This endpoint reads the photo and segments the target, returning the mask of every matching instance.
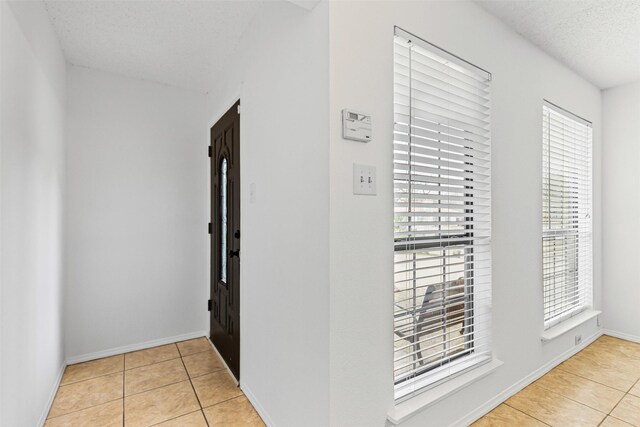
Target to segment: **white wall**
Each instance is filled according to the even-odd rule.
[[[602,121],[603,125],[603,274],[604,300],[604,327],[640,341],[640,313],[636,305],[640,299],[640,273],[638,269],[640,262],[640,195],[640,168],[640,81],[603,91]]]
[[[236,49],[237,55],[226,64],[226,71],[210,95],[209,122],[211,126],[240,97],[241,105],[241,386],[269,424],[277,426],[328,426],[328,327],[329,323],[328,238],[329,195],[328,96],[328,7],[321,3],[311,12],[284,1],[265,2]],[[249,195],[252,186],[255,190],[253,198]]]
[[[0,266],[0,426],[36,426],[44,416],[64,360],[62,315],[63,305],[63,243],[65,116],[65,62],[42,2],[0,2],[1,26],[0,79],[1,104],[0,123],[0,239],[1,243]]]
[[[332,426],[382,426],[393,401],[392,263],[393,249],[392,225],[393,32],[397,25],[492,72],[492,143],[493,345],[495,356],[505,363],[496,372],[430,407],[406,422],[407,426],[448,426],[574,346],[574,334],[570,333],[546,344],[541,343],[540,336],[543,329],[541,249],[542,157],[541,137],[543,99],[547,99],[594,122],[594,271],[595,307],[601,307],[601,156],[600,91],[537,49],[471,2],[368,2],[365,7],[359,2],[330,2],[330,117],[331,123],[330,170],[330,361],[330,421]],[[341,139],[340,110],[346,107],[373,114],[373,141],[366,144]],[[377,166],[377,197],[353,196],[352,191],[352,163]],[[599,331],[594,319],[575,330],[586,339]]]
[[[71,358],[111,349],[209,329],[206,302],[208,298],[206,244],[207,155],[204,148],[208,135],[204,113],[207,98],[203,94],[70,65],[68,75],[68,134],[67,177],[68,206],[66,219],[67,279],[65,329],[67,358]]]

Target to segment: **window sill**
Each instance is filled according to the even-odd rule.
[[[601,314],[601,311],[591,309],[587,309],[579,314],[569,318],[543,332],[540,339],[544,342],[546,342],[553,340],[575,328]]]
[[[387,414],[387,419],[394,425],[398,425],[426,408],[440,401],[446,397],[466,387],[491,373],[504,363],[496,359],[492,360],[477,367],[465,373],[451,379],[435,387],[411,397],[406,400],[396,404]]]

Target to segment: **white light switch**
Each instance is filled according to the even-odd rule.
[[[376,195],[376,168],[373,166],[354,164],[353,167],[353,194],[360,195]]]

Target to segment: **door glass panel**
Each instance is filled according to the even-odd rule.
[[[226,157],[223,157],[220,167],[220,244],[220,281],[227,283],[227,161]]]

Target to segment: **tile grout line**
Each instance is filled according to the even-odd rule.
[[[193,377],[189,375],[183,361],[182,365],[185,369],[185,373],[187,377],[186,379],[182,379],[177,381],[165,384],[155,387],[127,395],[124,397],[130,397],[134,396],[161,388],[171,385],[174,385],[182,382],[186,382],[188,380],[195,379],[218,372],[224,368],[221,368],[204,374]],[[178,360],[176,359],[170,359],[173,360]],[[153,366],[151,365],[145,365],[148,366]]]
[[[240,387],[239,383],[236,385],[240,392],[240,394],[236,396],[220,401],[206,407],[203,407],[198,397],[198,401],[200,404],[202,413],[208,426],[209,426],[209,421],[204,413],[204,409],[211,408],[230,401],[244,397],[246,400],[246,396]],[[207,373],[193,377],[189,376],[190,381],[198,378],[225,370],[224,366],[223,368],[216,369]],[[258,416],[264,425],[264,422],[251,403],[249,402],[253,411],[255,411]],[[219,355],[214,351],[216,358],[219,358]],[[210,350],[205,350],[197,353],[202,353]],[[232,373],[227,372],[228,376]],[[208,340],[211,346],[213,344]],[[190,354],[185,356],[187,357],[192,354]],[[181,357],[184,359],[185,355]],[[197,397],[197,391],[196,394]]]
[[[202,353],[209,351],[208,349],[194,352],[186,355],[182,355],[179,348],[176,343],[170,343],[176,346],[176,349],[178,353],[178,356],[174,357],[153,362],[148,364],[142,365],[127,369],[125,364],[125,371],[137,369],[169,361],[170,360],[174,360],[180,358],[186,357],[197,354]],[[131,354],[135,353],[154,349],[156,347],[152,347],[147,349],[134,351],[134,352],[123,353],[123,355]],[[109,356],[112,357],[119,355]],[[99,358],[94,360],[100,360]],[[87,363],[86,361],[81,363]],[[183,340],[179,342],[184,342]],[[200,338],[195,338],[198,339]],[[92,361],[87,361],[90,362]]]
[[[185,368],[185,374],[187,377],[187,379],[183,379],[168,383],[147,389],[126,395],[126,392],[123,392],[123,397],[129,397],[134,396],[151,391],[156,390],[163,387],[176,384],[187,381],[189,378],[188,373]],[[160,362],[139,367],[144,368],[150,366],[156,365],[162,363],[179,359],[180,358],[176,358]],[[134,368],[129,370],[129,371],[133,370],[140,368]],[[184,365],[182,362],[181,365],[184,369]],[[125,382],[123,386],[127,384]],[[125,371],[125,375],[126,373],[127,371]]]
[[[579,377],[593,382],[613,389],[620,392],[625,393],[629,392],[628,391],[622,390],[619,389],[595,380],[588,378],[584,376],[567,370],[560,367],[562,365],[557,365],[559,366],[553,369],[558,369],[563,371],[574,375]]]
[[[632,391],[636,386],[640,387],[640,377],[637,382],[631,387],[627,393],[632,395],[631,396],[639,397],[640,399],[640,395],[631,394],[631,389]]]
[[[147,367],[155,365],[173,360],[175,360],[180,358],[180,356],[176,356],[176,357],[161,360],[153,362],[148,364],[142,365],[127,369],[124,370],[126,371],[130,371]]]
[[[635,425],[630,423],[630,422],[627,421],[612,415],[607,416],[609,417],[619,421],[623,422],[632,426],[636,426]]]
[[[116,355],[95,359],[94,360],[99,360],[122,356],[122,366],[121,370],[92,377],[59,386],[56,392],[56,398],[61,388],[95,379],[122,374],[122,397],[110,400],[72,411],[53,417],[47,416],[47,419],[55,419],[94,408],[121,400],[122,402],[122,424],[124,427],[126,420],[126,397],[134,396],[186,381],[187,380],[183,380],[156,387],[126,396],[126,373],[133,370],[147,367],[179,359],[186,374],[200,408],[199,410],[180,415],[160,422],[161,423],[181,417],[196,412],[200,412],[204,418],[208,427],[209,421],[204,413],[204,407],[199,397],[191,380],[225,370],[223,367],[192,378],[189,374],[183,358],[211,351],[210,349],[195,352],[184,355],[181,352],[177,342],[172,343],[176,348],[178,353],[178,357],[170,358],[139,366],[130,369],[126,369],[126,355],[142,351],[149,350],[153,348],[123,353]],[[206,407],[208,408],[246,396],[240,388],[240,394],[236,396],[215,403]],[[82,362],[74,365],[80,365],[94,361],[93,360]]]
[[[611,413],[607,413],[602,411],[589,405],[582,402],[576,400],[569,396],[567,396],[557,391],[551,389],[541,384],[537,385],[541,387],[552,393],[554,393],[571,401],[575,403],[579,404],[595,411],[605,415],[605,417]],[[623,394],[622,398],[618,401],[614,407],[615,408],[619,402],[623,399],[626,394]],[[538,381],[540,380],[536,380],[536,382]],[[614,409],[610,410],[611,411]]]
[[[598,425],[600,427],[608,417],[612,417],[618,419],[617,417],[613,417],[611,414],[624,398],[630,393],[624,392],[609,385],[598,382],[580,375],[560,368],[560,364],[558,367],[561,371],[575,376],[599,385],[604,386],[616,391],[623,393],[623,394],[613,407],[607,414],[591,406],[573,399],[570,397],[556,391],[550,389],[541,384],[537,384],[541,387],[553,393],[555,393],[572,401],[587,407],[595,411],[605,415]],[[544,376],[534,382],[535,383],[541,380]],[[547,373],[545,376],[549,374]]]
[[[543,421],[528,413],[513,406],[509,404],[505,401],[503,404],[519,412],[536,420],[546,425],[551,427],[551,425]]]
[[[607,415],[610,416],[612,412],[613,412],[629,393],[625,393],[621,398],[614,406],[609,412]]]
[[[126,409],[125,404],[125,391],[126,379],[125,375],[126,371],[127,370],[123,371],[123,385],[122,404],[122,426],[124,427],[125,425],[125,413]],[[123,360],[124,367],[126,368],[126,365]]]
[[[619,418],[612,415],[611,415],[613,412],[615,410],[628,394],[629,393],[626,393],[614,407],[609,413],[608,416],[610,416],[616,419],[620,419]],[[623,420],[621,420],[625,422],[627,421]]]
[[[73,385],[92,380],[99,378],[102,378],[110,375],[114,375],[125,371],[114,371],[114,372],[103,374],[88,378],[80,380],[65,384],[61,384],[58,388],[58,390],[64,387],[70,386]]]
[[[618,417],[619,416],[612,415],[612,414],[616,407],[617,408],[624,398],[628,397],[629,396],[635,396],[629,393],[626,393],[623,397],[616,405],[611,411],[608,415],[608,417],[610,417],[628,424],[633,425],[635,425],[628,421]],[[636,384],[640,383],[640,380],[636,383]]]
[[[192,380],[186,367],[186,365],[182,356],[181,357],[180,359],[187,374],[189,380],[189,384],[191,385],[193,392],[197,400],[199,406],[204,418],[205,418],[205,422],[207,425],[209,427],[209,423],[206,417],[206,416],[202,410],[203,408],[202,404],[193,384]]]
[[[218,368],[216,369],[203,374],[194,376],[189,376],[190,379],[195,379],[200,378],[204,376],[211,375],[211,374],[219,372],[225,370],[225,368]]]
[[[562,368],[561,368],[559,364],[557,367],[553,369],[543,376],[541,377],[537,380],[535,381],[538,381],[551,372],[556,369],[557,369],[565,373],[579,378],[608,388],[612,390],[624,393],[627,393],[624,391],[616,388],[608,384],[603,383],[583,376],[567,370]]]
[[[136,369],[180,358],[196,354],[205,352],[210,350],[202,350],[193,352],[183,356],[179,349],[177,343],[167,344],[159,347],[162,347],[172,345],[176,346],[176,351],[178,352],[178,356],[153,362],[148,364],[138,366],[131,368],[126,368],[126,355],[133,354],[150,350],[156,349],[156,347],[152,347],[145,349],[122,353],[110,356],[98,358],[86,361],[68,365],[65,369],[72,366],[78,366],[94,362],[100,360],[123,356],[123,371]],[[108,375],[110,374],[103,374],[98,376],[72,382],[72,383],[61,385],[62,386],[72,384],[90,379]],[[112,373],[120,372],[121,371],[116,371]]]
[[[158,361],[144,365],[139,366],[132,368],[120,370],[91,377],[80,380],[74,381],[66,384],[62,384],[58,387],[58,391],[61,388],[95,379],[117,374],[121,372],[131,371],[137,369],[144,368],[177,359],[182,359],[182,356],[179,356],[172,358]],[[205,352],[209,350],[205,350],[185,355],[188,356]],[[82,362],[83,363],[87,363],[92,361]],[[109,356],[111,357],[120,356],[116,355],[114,356]],[[220,368],[216,370],[224,369],[225,368]],[[208,375],[207,374],[200,375],[198,376]],[[214,370],[209,373],[215,372]],[[128,352],[123,354],[129,354]],[[99,358],[94,360],[100,360]],[[143,349],[139,351],[144,351]],[[68,366],[73,366],[72,364]]]
[[[124,388],[124,370],[111,373],[90,378],[59,386],[46,419],[44,421],[51,419],[57,418],[71,414],[86,410],[113,402],[120,399],[115,399],[106,401],[88,406],[87,407],[75,410],[53,417],[50,416],[51,410],[60,390],[65,387],[96,379],[101,378],[108,376],[112,376],[117,374],[122,373],[123,377],[123,390]],[[124,399],[124,389],[123,391],[123,395],[122,399]],[[124,357],[123,359],[123,368],[124,366]]]
[[[180,348],[177,344],[185,341],[182,341],[174,343],[175,344],[177,348],[181,358],[193,355],[194,354],[202,353],[208,351],[209,351],[209,349],[205,350],[199,350],[192,353],[186,354],[183,355],[181,351],[180,352]],[[197,338],[194,339],[198,340],[203,338],[206,339],[205,335],[201,337]],[[187,341],[191,341],[192,340],[187,340]]]
[[[126,370],[125,355],[128,354],[135,353],[134,351],[121,354],[103,357],[67,366],[73,366],[85,364],[93,361],[111,358],[119,356],[123,356],[123,367],[121,371],[117,371],[84,379],[59,386],[53,401],[54,402],[60,390],[64,387],[78,384],[84,382],[117,374],[122,372],[123,378],[123,391],[122,398],[110,400],[72,411],[54,417],[50,417],[51,409],[48,414],[46,420],[57,418],[107,404],[119,400],[123,400],[123,427],[124,425],[125,409],[124,405],[125,391],[125,374]],[[164,362],[181,358],[180,356],[171,359],[168,359],[129,369],[130,370],[141,368]],[[177,353],[180,355],[176,343],[170,343],[176,346]],[[162,387],[156,387],[145,391],[150,391]],[[148,349],[138,351],[144,351]],[[135,394],[141,394],[142,392]],[[176,383],[168,384],[171,385]]]
[[[163,347],[173,345],[177,353],[177,356],[152,362],[152,363],[145,364],[131,368],[127,369],[126,366],[126,355],[131,354],[152,350],[156,349],[157,347],[153,347],[141,350],[134,351],[132,352],[124,353],[125,357],[125,371],[137,369],[165,362],[176,359],[181,358],[181,354],[178,347],[176,343],[171,343],[159,347]]]
[[[604,412],[589,405],[578,401],[569,396],[551,389],[541,384],[539,381],[550,373],[547,373],[532,383],[533,384],[538,383],[539,386],[548,391],[556,394],[582,406],[586,407],[600,414],[604,415],[604,418],[598,423],[598,427],[602,425],[608,417],[627,423],[629,422],[612,415],[613,411],[618,407],[623,400],[629,396],[633,396],[630,392],[636,385],[640,384],[640,379],[636,380],[632,386],[626,391],[615,388],[610,385],[599,382],[562,368],[562,363],[553,369],[555,369],[590,382],[591,383],[606,387],[609,389],[622,393],[622,395],[610,411]],[[508,399],[501,403],[514,410],[532,418],[546,425],[550,425],[525,411],[515,407],[506,402]],[[578,354],[585,350],[586,348],[577,353]],[[621,355],[626,358],[626,354]]]
[[[195,352],[183,355],[184,354],[180,353],[180,357],[182,358],[184,357],[188,357],[197,354],[203,353],[209,351],[210,351],[210,349],[206,349],[206,350],[195,351]]]
[[[243,392],[242,394],[237,396],[226,399],[215,403],[204,408],[202,409],[207,409],[218,405],[224,403],[229,402],[229,401],[243,397],[247,398],[246,397]],[[253,408],[253,405],[252,406]]]
[[[168,421],[176,419],[189,414],[197,412],[201,412],[204,419],[208,427],[209,425],[208,421],[202,409],[202,405],[192,382],[188,371],[184,362],[183,357],[190,356],[196,354],[202,353],[209,350],[199,351],[185,355],[183,355],[179,347],[177,342],[172,344],[176,347],[178,353],[178,357],[161,361],[160,361],[130,369],[130,370],[142,368],[169,361],[179,359],[187,376],[187,380],[183,380],[168,384],[157,387],[137,393],[130,395],[133,396],[138,395],[146,392],[187,381],[188,380],[191,386],[200,408],[199,410],[176,416],[162,421],[152,425],[157,425]]]
[[[126,397],[130,397],[137,396],[144,393],[157,390],[161,388],[166,387],[184,382],[185,382],[189,379],[183,379],[178,381],[170,383],[169,383],[155,387],[125,396]]]
[[[105,405],[119,400],[123,400],[121,398],[117,398],[94,405],[87,407],[71,411],[70,412],[55,416],[56,417],[49,417],[45,420],[50,420],[59,418],[72,414],[83,411],[89,409],[96,408],[94,407]]]
[[[146,390],[140,392],[125,396],[126,397],[131,397],[140,395],[149,392],[173,385],[174,385],[189,381],[189,378],[163,385]],[[189,413],[180,415],[160,422],[161,423],[153,424],[154,425],[160,424],[171,419],[174,419],[194,412],[198,412],[198,410],[190,412]],[[194,392],[195,394],[195,389]],[[197,398],[197,393],[196,396]]]
[[[181,380],[165,384],[155,387],[147,389],[128,395],[125,394],[126,386],[126,382],[125,384],[126,379],[124,377],[126,375],[126,371],[123,371],[123,396],[122,398],[123,402],[126,397],[131,397],[139,395],[145,393],[160,389],[161,388],[187,381],[192,379],[191,378],[186,370],[186,366],[185,366],[183,361],[181,360],[182,365],[185,369],[185,373],[188,377],[185,379],[181,379]],[[109,403],[114,401],[118,399],[115,399],[110,401],[94,405],[78,410],[70,412],[71,413],[76,412],[94,407],[99,406],[105,403]],[[224,368],[221,368],[214,371],[209,372],[205,374],[192,378],[199,378],[219,371]],[[141,367],[146,367],[172,360],[176,360],[182,358],[177,358],[171,359],[165,361],[147,365]],[[114,375],[118,372],[109,374],[94,378],[99,378],[109,375]],[[87,380],[80,381],[77,383],[81,382],[91,380],[89,379]],[[132,370],[137,368],[133,368]],[[124,408],[123,411],[124,414]],[[195,388],[194,391],[195,393]],[[197,393],[196,396],[197,398]],[[213,406],[215,405],[210,405]],[[201,406],[202,409],[202,405]]]
[[[626,420],[623,420],[611,414],[614,413],[613,412],[626,397],[630,395],[629,391],[633,389],[636,384],[640,383],[640,379],[637,380],[627,391],[623,391],[606,384],[599,382],[567,370],[562,369],[559,364],[558,369],[564,372],[581,378],[586,380],[609,388],[619,392],[624,393],[609,412],[605,414],[605,416],[602,421],[597,425],[600,426],[610,417],[620,421],[627,422]],[[588,405],[582,404],[588,407],[599,412],[599,410]],[[568,397],[561,394],[561,395],[573,401],[576,401]],[[546,390],[553,391],[542,385],[542,387],[548,389]],[[583,349],[579,354],[580,353],[585,350]],[[627,357],[626,355],[623,356]]]
[[[186,413],[186,414],[179,415],[175,417],[170,418],[148,426],[148,427],[152,427],[157,426],[166,422],[178,419],[178,418],[189,415],[199,412],[202,412],[202,408],[198,410],[194,411]],[[203,413],[203,417],[204,417],[206,421],[206,418]]]

